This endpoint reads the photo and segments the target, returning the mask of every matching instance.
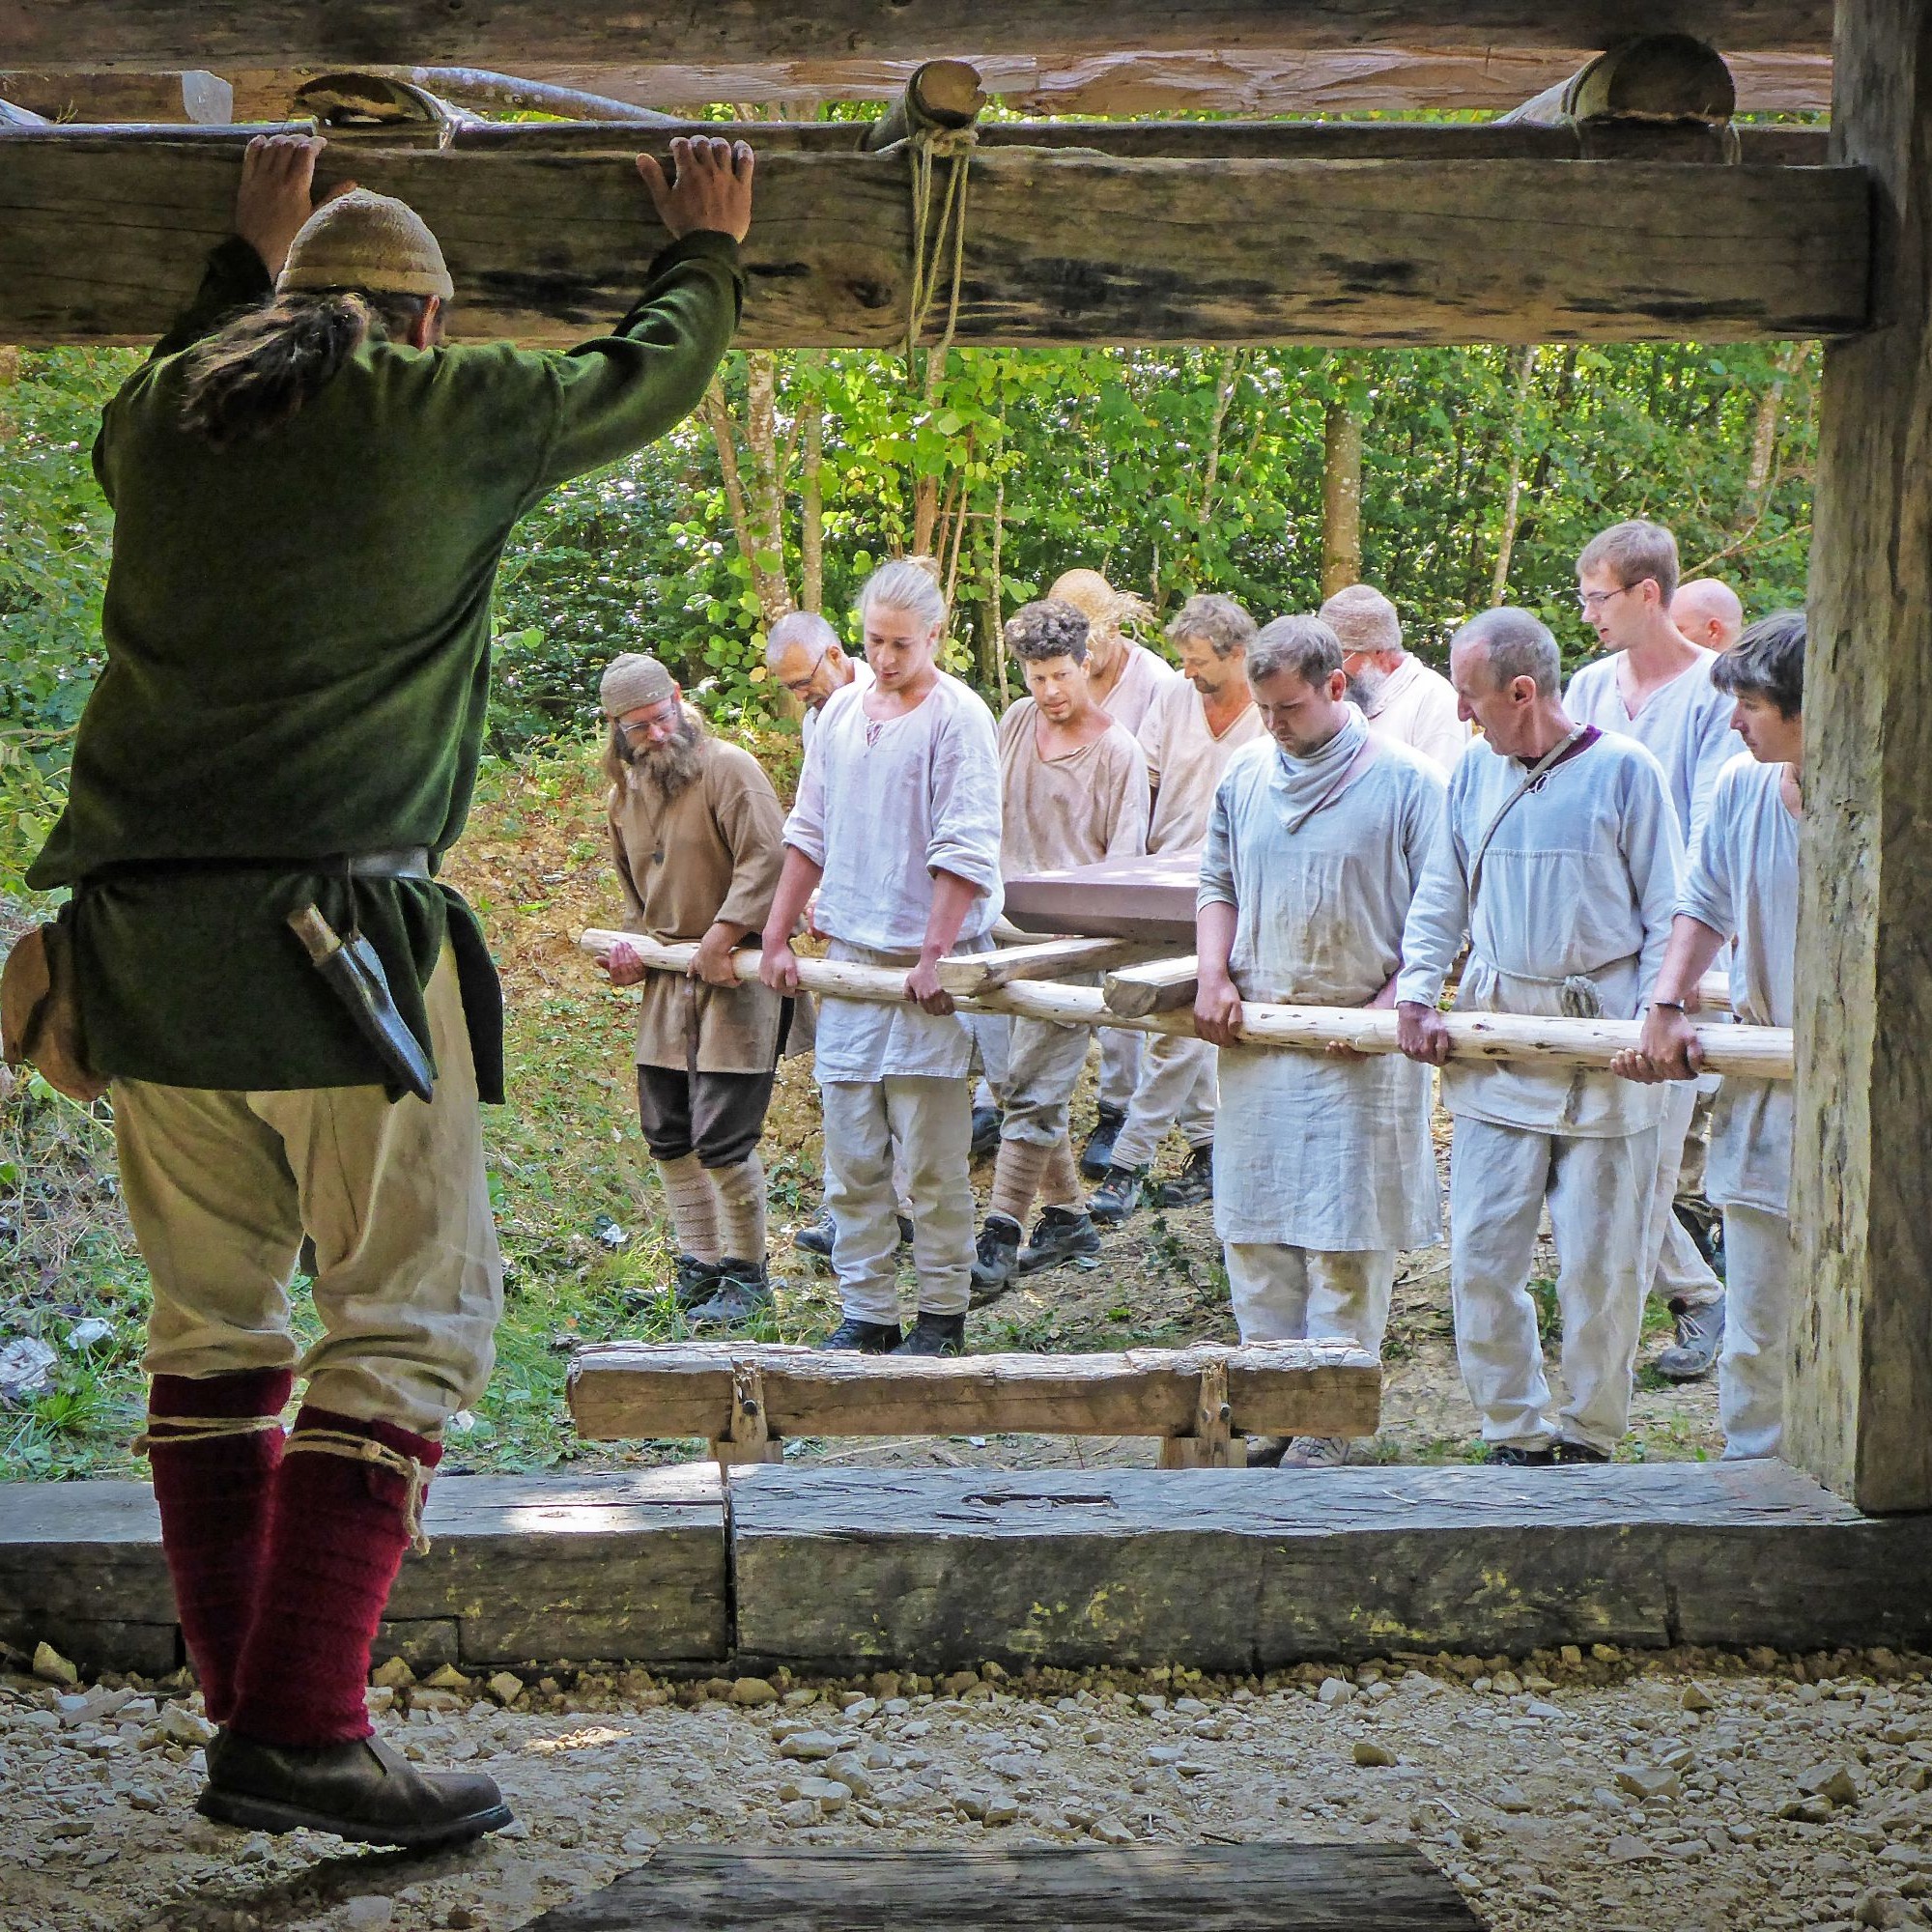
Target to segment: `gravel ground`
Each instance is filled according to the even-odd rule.
[[[757,1679],[668,1685],[641,1673],[414,1685],[394,1665],[372,1694],[383,1732],[428,1765],[459,1761],[493,1772],[519,1814],[514,1828],[458,1855],[348,1853],[329,1837],[248,1835],[192,1818],[204,1726],[192,1699],[111,1678],[93,1688],[0,1678],[0,1932],[255,1932],[255,1928],[511,1928],[643,1862],[660,1841],[865,1845],[1364,1839],[1413,1842],[1449,1874],[1496,1932],[1567,1925],[1598,1932],[1877,1928],[1932,1924],[1932,1659],[1885,1653],[1744,1658],[1686,1651],[1639,1659],[1602,1649],[1509,1661],[1445,1657],[1294,1670],[1241,1682],[1174,1674],[962,1673],[934,1684],[890,1676],[845,1686]]]

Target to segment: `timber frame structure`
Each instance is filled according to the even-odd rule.
[[[810,1667],[1177,1661],[1242,1670],[1296,1657],[1585,1643],[1932,1643],[1932,0],[1122,0],[721,1],[699,10],[585,0],[472,7],[395,0],[339,9],[305,0],[0,0],[0,342],[139,340],[159,329],[226,226],[244,112],[327,122],[333,168],[415,200],[445,242],[470,328],[545,340],[582,332],[625,307],[654,240],[625,156],[674,132],[674,109],[730,73],[748,99],[906,90],[886,125],[745,126],[761,152],[746,344],[896,344],[907,329],[913,146],[960,120],[959,72],[911,64],[951,52],[1011,64],[1089,89],[1086,106],[1162,104],[1233,72],[1260,91],[1216,96],[1264,112],[1329,73],[1344,102],[1460,105],[1513,79],[1519,99],[1601,48],[1609,64],[1490,126],[991,123],[944,144],[969,184],[957,342],[1301,341],[1383,343],[1826,336],[1812,570],[1798,983],[1794,1212],[1804,1262],[1789,1359],[1788,1466],[1331,1471],[1305,1483],[1232,1470],[1009,1476],[708,1466],[560,1484],[450,1478],[430,1504],[441,1548],[398,1586],[394,1644],[461,1661],[625,1657],[700,1670],[763,1660]],[[54,1637],[94,1664],[158,1669],[180,1655],[146,1492],[112,1483],[0,1492],[0,1638]],[[1831,129],[1733,128],[1729,90],[1619,94],[1621,49],[1634,34],[1690,36],[1733,57],[1744,104],[1815,104],[1830,53]],[[452,100],[565,112],[562,123],[487,126]],[[1147,1013],[1167,1012],[1179,969],[1143,977]],[[749,1418],[750,1380],[732,1383],[726,1442]]]

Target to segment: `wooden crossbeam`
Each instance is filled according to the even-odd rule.
[[[1510,108],[1579,69],[1591,50],[1493,47],[1479,52],[1421,47],[1255,53],[1218,50],[1110,51],[1051,57],[970,54],[987,92],[1021,113],[1139,115],[1207,111],[1250,115],[1369,113],[1419,109],[1492,111]],[[695,110],[709,102],[775,103],[795,114],[831,100],[898,99],[918,62],[827,58],[817,61],[564,68],[537,65],[510,77],[471,69],[407,67],[383,71],[464,104],[608,119],[618,108]],[[52,119],[83,122],[260,121],[285,117],[297,91],[323,69],[232,70],[219,82],[229,102],[213,113],[206,86],[215,75],[179,72],[0,72],[0,96]],[[1831,60],[1819,54],[1745,53],[1727,56],[1743,113],[1823,112],[1830,104]]]
[[[1381,344],[1647,339],[1732,340],[1837,334],[1865,325],[1871,201],[1863,173],[1839,167],[1700,166],[1628,160],[1113,158],[1079,150],[988,147],[974,157],[957,338],[962,343],[1305,341]],[[192,292],[206,250],[229,231],[242,136],[184,129],[184,138],[32,128],[0,133],[0,342],[138,340],[159,333]],[[628,158],[598,125],[584,153],[549,128],[476,128],[491,150],[430,152],[333,143],[319,176],[325,185],[347,176],[415,205],[442,240],[457,283],[456,332],[553,342],[580,338],[624,311],[661,237]],[[760,163],[744,346],[892,346],[903,331],[912,242],[908,170],[901,156],[770,152]]]
[[[955,996],[975,996],[1022,980],[1047,980],[1103,971],[1145,958],[1149,949],[1130,941],[1075,937],[1005,947],[980,953],[952,955],[940,960],[937,971],[941,985]]]
[[[1103,1002],[1110,1012],[1131,1018],[1192,1007],[1198,987],[1198,961],[1193,954],[1111,971],[1102,982]]]
[[[516,6],[460,7],[443,0],[363,0],[354,7],[298,0],[62,0],[61,6],[14,4],[0,11],[0,67],[26,69],[342,66],[420,62],[513,70],[540,62],[716,62],[852,57],[915,59],[980,48],[1032,55],[1092,52],[1097,43],[1151,49],[1213,47],[1235,50],[1426,45],[1482,50],[1494,45],[1598,48],[1634,34],[1679,30],[1726,47],[1829,52],[1833,20],[1831,0],[1314,0],[1289,6],[1281,0],[1116,0],[1101,13],[1090,0],[714,0],[702,7],[638,6],[635,0],[520,0]]]
[[[1520,1061],[1549,1066],[1606,1068],[1615,1054],[1640,1043],[1640,1022],[1475,1012],[1446,1013],[1452,1060]],[[1274,1005],[1245,1002],[1239,1037],[1249,1046],[1318,1051],[1339,1042],[1370,1055],[1397,1053],[1397,1014],[1391,1010]],[[1192,1012],[1167,1011],[1130,1017],[1108,1009],[1101,989],[1020,981],[957,1003],[961,1010],[1010,1013],[1067,1024],[1193,1036]],[[1790,1029],[1712,1024],[1697,1031],[1707,1071],[1786,1082],[1792,1078],[1793,1046]],[[881,1004],[904,1004],[904,972],[841,961],[800,958],[801,984],[813,993]],[[580,935],[579,947],[600,956],[621,940],[633,948],[648,969],[684,974],[696,953],[695,945],[663,945],[633,933],[592,928]],[[739,979],[756,979],[761,955],[750,949],[732,955]]]
[[[1225,1448],[1230,1433],[1367,1436],[1378,1427],[1381,1372],[1375,1358],[1350,1342],[1321,1341],[1135,1350],[1091,1355],[981,1354],[953,1357],[874,1356],[773,1344],[599,1344],[580,1350],[571,1366],[567,1399],[579,1434],[591,1440],[703,1438],[729,1441],[744,1369],[755,1369],[766,1436],[863,1437],[1016,1433],[1200,1438],[1208,1434]],[[1213,1384],[1212,1414],[1203,1423],[1204,1377]]]

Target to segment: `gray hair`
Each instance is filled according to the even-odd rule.
[[[1802,715],[1806,634],[1806,618],[1803,610],[1789,609],[1768,614],[1746,629],[1734,648],[1711,663],[1711,680],[1718,689],[1733,696],[1747,694],[1770,699],[1787,721]]]
[[[1264,625],[1247,650],[1246,670],[1251,684],[1287,671],[1311,687],[1324,686],[1331,675],[1342,669],[1343,646],[1333,628],[1317,615],[1284,615]]]
[[[1502,689],[1519,677],[1530,677],[1541,696],[1551,699],[1559,695],[1561,684],[1560,651],[1550,630],[1533,613],[1516,607],[1499,607],[1478,614],[1463,626],[1452,639],[1452,650],[1459,645],[1477,645],[1483,649],[1496,688]]]
[[[768,670],[776,673],[789,650],[794,647],[805,649],[814,668],[830,649],[838,643],[838,634],[830,622],[817,612],[795,611],[780,618],[769,631],[765,661]]]
[[[904,611],[928,628],[943,625],[947,616],[947,607],[933,559],[911,557],[893,560],[877,568],[866,582],[857,603],[862,615],[876,608]]]
[[[1248,649],[1258,633],[1252,616],[1234,599],[1214,592],[1192,595],[1164,629],[1167,639],[1177,645],[1189,637],[1205,639],[1219,658],[1226,658]]]
[[[1345,650],[1363,652],[1401,652],[1404,647],[1400,617],[1395,606],[1382,592],[1364,582],[1341,588],[1321,604],[1319,614],[1341,639]]]

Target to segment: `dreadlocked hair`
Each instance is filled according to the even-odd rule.
[[[180,416],[183,428],[219,449],[265,435],[292,420],[335,376],[364,341],[408,333],[426,311],[425,298],[341,291],[288,293],[236,319],[189,352]]]

